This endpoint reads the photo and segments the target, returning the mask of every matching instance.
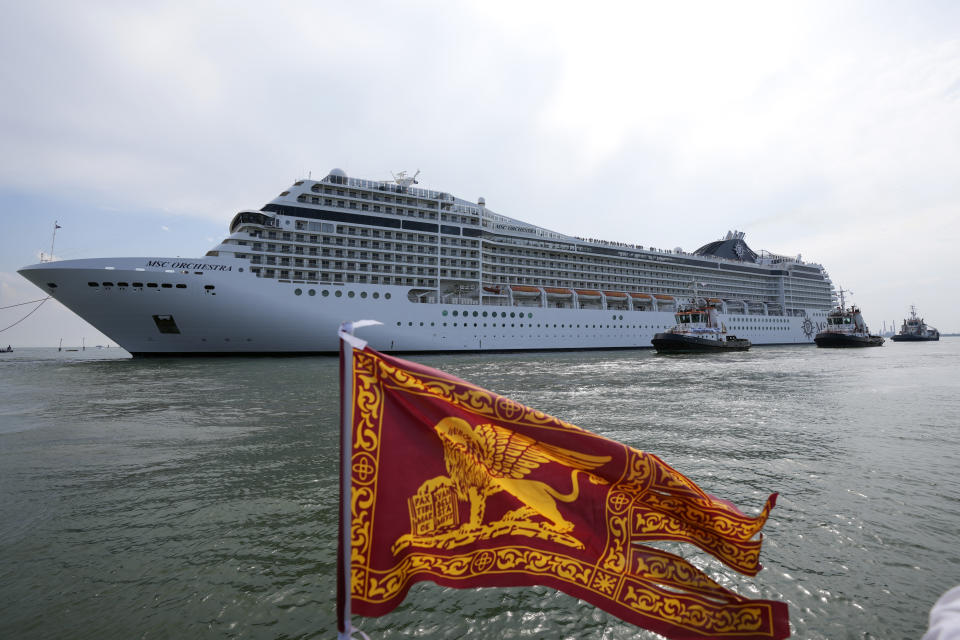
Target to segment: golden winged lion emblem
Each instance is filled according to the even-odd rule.
[[[495,424],[471,425],[463,419],[448,416],[433,426],[442,443],[447,476],[439,476],[424,482],[410,500],[411,534],[401,536],[393,546],[395,552],[408,545],[449,548],[502,535],[517,534],[547,539],[581,549],[584,545],[572,535],[574,524],[561,515],[557,502],[570,503],[579,499],[578,474],[585,473],[593,484],[608,484],[605,480],[590,472],[608,462],[612,457],[591,455],[547,444]],[[543,482],[526,477],[533,471],[549,461],[569,467],[572,489],[566,494]],[[509,493],[523,505],[494,522],[484,524],[487,497],[502,491]],[[460,525],[457,506],[457,500],[469,502],[469,519]]]

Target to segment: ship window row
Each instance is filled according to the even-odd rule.
[[[519,328],[572,329],[635,329],[658,330],[669,328],[667,325],[626,325],[622,324],[618,325],[576,324],[544,324],[520,323]],[[454,323],[448,323],[454,327],[461,327],[487,328],[489,323],[452,322]],[[489,327],[512,328],[518,328],[516,323],[490,323]],[[415,326],[414,321],[408,321],[406,326],[411,327]],[[425,322],[421,321],[415,324],[421,326],[426,326]],[[401,327],[403,323],[397,320],[396,326]],[[448,322],[444,322],[440,325],[447,328]],[[430,327],[436,326],[434,322],[429,322]]]
[[[380,273],[386,274],[390,273],[434,276],[438,273],[436,267],[409,265],[385,265],[350,262],[324,261],[318,265],[310,265],[310,267],[326,270]],[[309,271],[305,265],[292,265],[282,262],[278,264],[268,261],[264,264],[268,267],[300,266],[305,268],[301,270],[293,270],[297,278],[302,277],[316,279],[318,274],[314,271]],[[470,275],[473,279],[477,277],[478,271],[465,269],[454,270],[450,269],[441,269],[441,274]],[[288,269],[280,271],[288,272],[292,270]],[[257,266],[262,263],[254,262]],[[324,272],[321,277],[327,276]]]
[[[323,244],[332,246],[320,247],[312,246],[306,247],[292,244],[255,242],[251,244],[241,241],[234,243],[228,239],[223,244],[234,244],[239,247],[249,248],[250,252],[301,255],[330,255],[330,251],[338,251],[337,247],[345,247],[391,251],[403,251],[427,255],[436,255],[438,251],[434,244],[420,244],[418,240],[411,240],[419,244],[404,244],[400,242],[361,241],[357,242],[349,238],[345,243],[341,237]],[[471,255],[476,258],[476,251],[458,250],[449,250],[449,255]],[[444,249],[439,252],[447,256],[448,251]]]
[[[378,251],[331,249],[325,248],[319,251],[314,248],[307,252],[296,252],[282,251],[269,247],[256,253],[251,254],[250,259],[264,259],[303,260],[297,256],[334,257],[340,257],[355,258],[380,262],[417,262],[424,263],[425,260],[432,264],[436,262],[436,251],[410,245],[405,246],[398,244],[388,248],[384,246],[383,251],[395,251],[399,253],[382,253]],[[238,252],[237,257],[246,258],[246,254]],[[474,264],[478,264],[478,260],[470,260]],[[449,258],[452,260],[461,258]]]
[[[406,209],[399,207],[372,205],[365,203],[358,203],[353,201],[335,200],[328,198],[321,198],[317,196],[309,196],[302,194],[297,197],[297,202],[305,204],[321,205],[327,207],[332,207],[360,211],[367,211],[375,213],[383,213],[401,215],[423,219],[436,220],[438,216],[437,212],[411,209]]]
[[[184,283],[178,283],[136,282],[118,281],[115,283],[111,281],[105,281],[101,282],[89,281],[87,287],[96,288],[111,288],[115,287],[120,288],[132,288],[136,289],[149,288],[156,288],[169,289],[173,288],[180,289],[185,289],[189,286]],[[205,285],[203,289],[210,291],[215,289],[215,285]]]
[[[264,233],[257,228],[242,227],[238,236],[245,230],[247,237],[264,240],[279,240],[309,244],[328,244],[337,243],[342,244],[345,239],[332,234],[338,234],[342,236],[354,236],[376,238],[393,239],[437,245],[436,234],[408,233],[401,231],[374,229],[324,223],[322,232],[315,234],[305,234],[301,233],[268,231]],[[442,244],[462,244],[477,247],[477,240],[469,241],[451,238]],[[351,238],[349,241],[356,242]]]
[[[369,293],[365,291],[356,292],[352,290],[348,290],[345,295],[343,290],[337,289],[332,292],[333,296],[338,298],[345,296],[351,298],[358,297],[365,300],[369,296],[373,299],[378,299],[382,296],[380,292],[375,292]],[[328,289],[319,290],[321,297],[329,297],[332,291]],[[316,289],[308,289],[305,293],[309,296],[316,296],[318,292]],[[302,288],[297,288],[293,292],[297,297],[305,294]],[[388,300],[391,299],[391,293],[387,292],[382,294],[384,299]]]
[[[382,195],[376,192],[350,191],[328,187],[321,189],[315,184],[310,190],[317,195],[305,194],[298,195],[297,202],[363,211],[382,212],[434,220],[438,218],[445,221],[476,225],[480,224],[479,210],[465,208],[459,205],[451,207],[445,204],[438,209],[438,203],[433,201]],[[383,201],[383,205],[375,204]]]
[[[337,272],[329,273],[304,272],[263,268],[252,268],[253,273],[258,277],[272,279],[277,279],[281,282],[308,283],[355,284],[372,284],[402,286],[415,286],[429,288],[436,288],[436,280],[429,278],[369,275]]]

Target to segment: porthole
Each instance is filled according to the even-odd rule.
[[[448,315],[448,311],[447,310],[443,310],[442,312],[442,316],[446,316]]]
[[[486,317],[488,316],[488,312],[484,311],[483,313],[482,311],[482,317]]]
[[[420,327],[424,326],[424,322],[421,321],[419,324],[419,326],[422,326]]]
[[[298,288],[297,287],[294,291],[294,294],[298,296],[302,295],[302,289]]]
[[[340,290],[336,290],[334,293],[335,297],[342,297],[342,291]]]
[[[515,313],[513,312],[511,312],[510,315],[511,318],[514,318],[515,317]]]
[[[88,286],[91,287],[97,287],[100,285],[96,282],[88,282]]]
[[[328,297],[329,295],[329,290],[322,290],[321,295],[324,297]]]
[[[379,293],[377,292],[373,292],[372,294],[372,298],[375,299],[379,299]]]
[[[163,288],[172,288],[172,284],[170,283],[162,283],[161,286]],[[103,283],[105,284],[106,287],[107,285],[107,283]]]
[[[390,299],[391,298],[391,294],[388,292],[384,294],[384,298],[386,299]]]
[[[355,296],[355,292],[351,290],[351,291],[348,292],[348,298],[354,298]]]
[[[367,298],[367,291],[366,293],[365,291],[360,293],[360,297],[363,299]]]
[[[473,314],[472,312],[473,317],[477,317],[478,316],[478,312],[477,311],[473,311]]]
[[[178,283],[177,285],[176,283],[176,288],[180,289],[184,289],[188,287],[187,286],[186,284]],[[118,283],[118,286],[126,286],[126,283]]]
[[[528,318],[532,318],[533,317],[533,313],[531,312],[532,313],[528,313]]]
[[[456,317],[458,316],[459,312],[457,310],[453,310],[452,313],[453,316]]]
[[[150,288],[155,288],[158,286],[157,283],[154,283],[150,282],[152,283],[147,283],[147,287]]]
[[[118,282],[117,285],[119,287],[125,287],[129,286],[129,284],[125,282]],[[55,288],[58,286],[54,283],[48,283],[48,287]],[[184,288],[187,285],[183,285]]]
[[[401,326],[401,322],[399,321],[395,324],[399,327]]]
[[[311,296],[315,296],[316,294],[316,290],[312,289],[310,289],[309,288],[308,293]]]
[[[134,282],[133,285],[133,287],[137,288],[141,288],[143,287],[143,283],[139,282]]]

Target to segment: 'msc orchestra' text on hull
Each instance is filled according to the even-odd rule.
[[[134,355],[308,354],[337,352],[336,328],[344,321],[374,317],[385,324],[364,330],[364,336],[377,350],[399,352],[637,348],[650,347],[653,336],[675,325],[674,312],[688,301],[691,281],[699,282],[701,294],[715,300],[719,321],[753,344],[811,344],[833,304],[833,286],[824,267],[793,257],[753,251],[736,231],[691,253],[572,237],[493,212],[481,198],[475,204],[443,192],[418,188],[402,173],[395,182],[355,179],[335,169],[322,180],[299,180],[260,210],[239,211],[230,223],[230,235],[201,258],[101,258],[46,262],[25,267],[19,272]]]

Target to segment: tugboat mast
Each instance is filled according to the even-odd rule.
[[[854,292],[850,290],[846,290],[841,287],[837,292],[840,296],[840,306],[841,310],[845,310],[845,301],[844,294],[853,294]]]

